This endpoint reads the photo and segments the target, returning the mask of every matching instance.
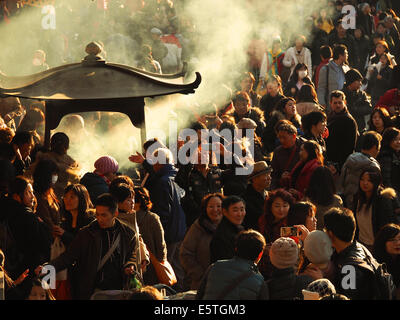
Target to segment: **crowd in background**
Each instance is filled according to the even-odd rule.
[[[82,174],[79,161],[68,154],[70,140],[67,134],[59,131],[51,136],[50,150],[43,148],[45,112],[44,102],[8,97],[0,99],[0,197],[1,266],[6,272],[5,299],[89,299],[100,292],[128,289],[133,291],[123,298],[136,299],[140,293],[151,299],[162,299],[155,287],[175,293],[194,291],[193,299],[341,299],[349,300],[390,299],[383,292],[379,266],[384,263],[392,277],[390,298],[398,299],[400,282],[400,108],[400,21],[393,1],[328,1],[327,7],[307,18],[310,37],[299,33],[291,39],[255,39],[249,43],[247,71],[241,74],[236,87],[227,88],[228,97],[214,102],[212,112],[192,115],[192,129],[198,134],[187,143],[197,142],[198,162],[181,164],[157,137],[147,140],[143,146],[144,152],[130,155],[134,174],[121,174],[115,155],[104,155],[95,162],[93,171]],[[179,10],[187,1],[143,1],[133,12],[142,12],[141,28],[149,33],[117,34],[129,38],[134,48],[141,48],[132,57],[136,67],[155,73],[177,73],[195,50],[190,22],[179,18]],[[83,41],[66,36],[68,44],[58,55],[44,47],[36,51],[32,62],[37,73],[75,58],[73,41]],[[208,153],[202,152],[201,131],[227,130],[236,138],[228,142],[240,150],[242,154],[232,153],[223,136]],[[46,263],[57,269],[57,287],[52,290],[43,290],[37,277]],[[177,281],[163,286],[156,269],[157,262],[169,261],[174,271]],[[349,4],[357,8],[356,29],[345,29],[342,7]],[[356,287],[343,287],[343,265],[355,266]],[[9,1],[0,1],[4,19],[12,19],[24,6],[8,6]],[[108,41],[119,41],[111,31],[109,39],[100,45],[105,55],[117,57]],[[246,129],[254,129],[254,149],[240,133]],[[216,154],[233,158],[230,164],[214,162]],[[114,31],[127,23],[135,24],[136,14],[126,21],[115,22]],[[236,170],[246,168],[246,163],[252,163],[252,172],[239,176]],[[110,10],[121,10],[122,1],[109,1]],[[153,157],[165,159],[158,162]]]

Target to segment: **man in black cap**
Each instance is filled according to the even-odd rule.
[[[360,133],[366,128],[366,124],[365,117],[371,114],[372,110],[372,106],[370,101],[365,91],[361,90],[362,82],[363,78],[360,72],[356,69],[351,69],[345,73],[345,83],[343,88],[346,98],[348,110],[357,122],[359,133]]]
[[[259,161],[254,164],[253,172],[248,176],[249,183],[243,197],[246,203],[246,215],[243,222],[243,226],[247,229],[258,229],[258,221],[259,217],[263,214],[265,198],[267,197],[268,193],[267,189],[270,187],[271,181],[271,176],[272,168],[268,166],[265,161]]]

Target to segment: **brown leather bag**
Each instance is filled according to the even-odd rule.
[[[175,273],[171,265],[168,261],[169,260],[165,260],[161,262],[149,251],[150,256],[150,260],[152,264],[154,267],[157,277],[160,282],[161,283],[169,286],[173,286],[177,281]]]

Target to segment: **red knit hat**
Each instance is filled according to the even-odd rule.
[[[95,170],[95,172],[100,174],[102,175],[112,172],[110,173],[115,173],[117,172],[119,167],[118,163],[113,157],[109,156],[103,156],[96,160],[94,164]]]

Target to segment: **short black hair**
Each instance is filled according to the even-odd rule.
[[[277,134],[281,131],[284,131],[290,134],[296,134],[296,136],[298,132],[297,129],[293,123],[288,120],[279,120],[275,126],[274,129],[275,129],[275,133]]]
[[[382,139],[382,136],[378,133],[374,131],[368,131],[363,134],[361,142],[361,150],[369,150],[375,146],[377,147],[379,146]]]
[[[117,199],[118,203],[120,203],[127,199],[127,198],[131,196],[134,197],[134,191],[128,184],[122,183],[120,184],[119,184],[110,188],[110,194],[111,194]]]
[[[244,205],[245,203],[245,202],[241,197],[234,195],[233,195],[226,197],[222,202],[222,208],[228,210],[230,206],[234,204],[239,202],[243,202]]]
[[[324,217],[324,221],[325,229],[332,232],[339,240],[346,242],[351,242],[353,241],[356,229],[356,223],[354,215],[352,211],[346,208],[335,208],[337,207],[331,209],[326,213]]]
[[[117,211],[118,205],[117,199],[111,194],[109,193],[104,193],[99,196],[98,197],[95,202],[96,207],[99,206],[104,206],[108,208],[109,208],[110,212],[114,214]]]
[[[321,56],[325,59],[332,58],[333,54],[332,48],[328,45],[324,45],[320,47],[320,52]]]
[[[306,114],[301,118],[301,122],[303,130],[306,133],[310,133],[313,125],[317,125],[320,122],[326,121],[327,117],[325,113],[321,111],[313,111],[307,114]]]
[[[333,47],[333,54],[332,58],[335,60],[337,60],[338,59],[340,55],[344,55],[347,48],[345,45],[341,44],[338,44]]]
[[[33,144],[34,142],[32,134],[28,131],[17,131],[11,142],[11,144],[15,144],[19,146],[19,147],[27,143]]]
[[[249,229],[250,230],[241,231],[238,235],[235,240],[236,255],[241,258],[253,261],[255,261],[262,251],[263,252],[266,246],[266,241],[263,235],[259,232],[255,230]]]

